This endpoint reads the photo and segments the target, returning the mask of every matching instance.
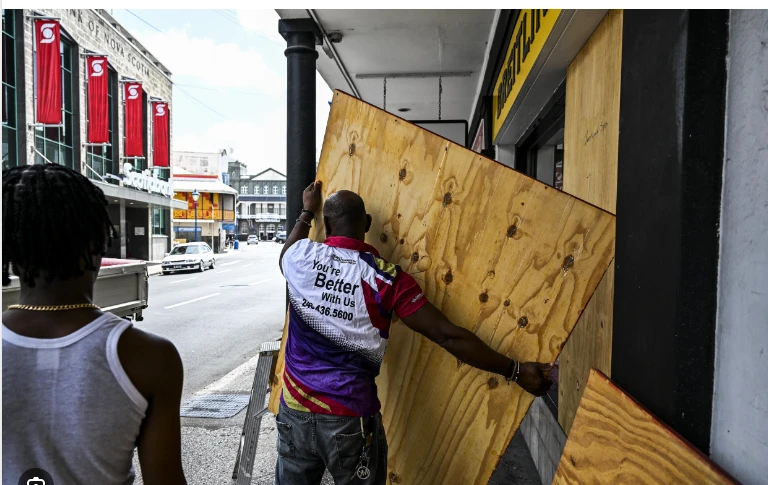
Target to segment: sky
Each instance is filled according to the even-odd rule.
[[[221,149],[234,149],[231,155],[247,165],[251,175],[271,167],[285,174],[286,160],[286,76],[285,40],[277,33],[278,15],[274,10],[119,10],[115,9],[111,14],[144,45],[154,56],[172,72],[173,88],[172,110],[173,132],[172,147],[174,151],[192,151],[215,152]],[[317,112],[317,158],[321,148],[332,92],[318,74],[316,78]]]

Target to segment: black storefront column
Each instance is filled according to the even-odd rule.
[[[316,61],[318,54],[314,45],[322,43],[320,32],[312,19],[279,20],[278,31],[288,41],[285,53],[287,60],[287,209],[286,232],[290,233],[302,208],[302,191],[315,180],[316,172]]]
[[[628,10],[624,12],[622,58],[616,242],[612,378],[630,394],[705,453],[709,450],[712,412],[719,247],[719,228],[723,165],[728,11],[674,11]]]

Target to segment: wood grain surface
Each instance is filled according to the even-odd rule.
[[[697,484],[731,484],[737,482],[699,451],[650,413],[600,372],[592,369],[557,470],[553,484]]]
[[[331,109],[318,170],[325,196],[343,188],[360,193],[374,221],[366,239],[385,257],[416,277],[427,297],[455,323],[469,329],[494,348],[514,358],[526,361],[553,362],[614,256],[615,216],[336,90]],[[534,397],[494,375],[466,366],[428,340],[394,320],[381,373],[377,381],[389,446],[389,467],[391,483],[416,484],[486,484]],[[273,388],[271,409],[276,412],[280,387]],[[316,228],[310,236],[322,240]]]
[[[564,153],[563,190],[612,213],[616,212],[618,157],[622,31],[623,11],[613,9],[606,16],[569,67],[567,73]],[[558,409],[558,420],[564,431],[568,433],[580,401],[591,368],[596,368],[610,376],[611,368],[613,316],[614,268],[611,264],[573,331],[560,356]]]

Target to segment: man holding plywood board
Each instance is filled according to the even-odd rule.
[[[371,218],[365,241],[385,259],[419,280],[425,297],[452,322],[474,334],[496,352],[523,362],[553,362],[613,257],[616,217],[338,91],[334,95],[318,170],[324,195],[351,189],[365,199]],[[387,477],[391,483],[486,483],[535,396],[516,386],[507,386],[496,376],[462,363],[423,335],[405,330],[399,320],[392,321],[389,342],[376,383],[383,410],[382,424],[388,439]],[[273,386],[269,409],[277,414],[284,383],[282,378]],[[277,374],[283,375],[285,352],[295,334],[286,326]],[[349,281],[337,284],[338,276],[327,276],[323,283],[343,290]],[[352,476],[361,461],[359,452],[351,464],[342,460]],[[317,223],[309,233],[313,241],[323,241]]]
[[[463,362],[501,376],[535,395],[543,395],[552,384],[546,375],[549,364],[521,363],[494,351],[469,330],[454,325],[426,299],[414,278],[400,267],[384,260],[376,249],[364,242],[372,219],[366,212],[363,200],[354,192],[340,191],[330,196],[322,207],[326,239],[324,243],[316,243],[308,239],[311,223],[321,206],[321,181],[317,181],[304,191],[304,208],[281,253],[280,265],[288,283],[290,304],[289,321],[291,336],[285,348],[284,382],[277,421],[280,438],[276,476],[277,484],[318,483],[327,468],[338,485],[371,478],[370,483],[384,485],[387,477],[387,442],[381,423],[380,406],[375,381],[386,348],[392,316],[396,314],[406,326],[434,341]]]

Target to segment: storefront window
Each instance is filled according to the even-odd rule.
[[[2,9],[2,56],[3,60],[2,73],[2,159],[3,169],[7,169],[18,165],[16,102],[17,98],[16,85],[16,55],[15,18],[18,11]]]
[[[35,147],[37,151],[35,158],[35,163],[46,163],[46,161],[63,165],[75,170],[73,145],[74,117],[73,112],[76,82],[73,77],[73,45],[68,41],[64,40],[64,34],[62,30],[62,39],[60,43],[63,98],[64,105],[63,120],[64,128],[35,126]],[[32,63],[37,63],[35,58]],[[45,158],[41,157],[41,153]]]
[[[166,216],[167,210],[160,208],[153,208],[152,212],[153,216],[153,235],[161,235],[168,236],[168,228],[166,222]]]
[[[113,168],[113,150],[111,145],[114,144],[113,134],[116,112],[113,102],[117,95],[116,91],[117,87],[117,73],[109,67],[108,72],[108,108],[109,112],[108,117],[109,146],[91,146],[87,147],[86,156],[86,163],[92,170],[86,169],[88,178],[99,179],[96,174],[103,177],[107,173],[115,174],[120,173]]]

